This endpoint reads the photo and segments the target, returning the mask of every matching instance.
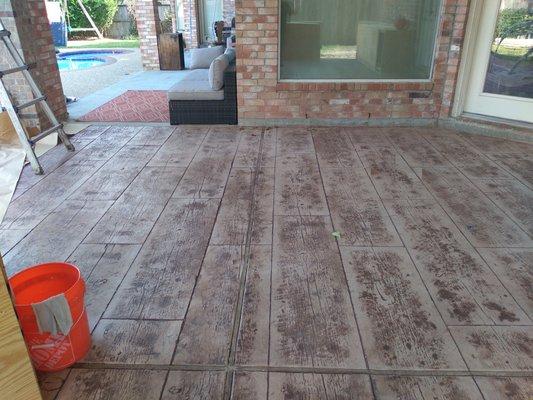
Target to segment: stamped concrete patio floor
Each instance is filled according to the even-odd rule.
[[[171,127],[91,126],[75,137],[75,154],[58,147],[42,158],[47,175],[40,177],[25,169],[0,231],[0,239],[9,275],[38,262],[64,259],[79,266],[87,283],[86,299],[93,342],[88,356],[68,371],[40,376],[46,399],[94,399],[331,399],[533,399],[533,145],[436,129],[304,128]]]

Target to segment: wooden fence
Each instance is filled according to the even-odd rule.
[[[110,27],[106,32],[106,37],[110,38],[119,39],[124,38],[130,35],[132,31],[133,24],[135,24],[134,18],[129,12],[126,5],[119,5],[117,12],[114,18],[113,23]],[[164,19],[165,14],[170,11],[170,5],[159,5],[159,16],[161,20]]]

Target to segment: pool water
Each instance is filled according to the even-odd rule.
[[[108,63],[108,58],[124,52],[120,50],[107,51],[97,50],[90,50],[86,51],[78,51],[58,54],[57,57],[58,66],[60,71],[77,70],[83,70]]]
[[[101,65],[106,63],[105,59],[93,58],[86,58],[80,59],[67,58],[63,59],[58,59],[58,66],[60,71],[67,70],[78,70],[87,69],[96,66]]]

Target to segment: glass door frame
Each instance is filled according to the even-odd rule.
[[[502,103],[500,109],[504,109],[508,106],[510,102],[527,107],[533,104],[533,100],[525,98],[499,94],[485,93],[483,90],[490,59],[490,53],[492,42],[488,43],[478,43],[482,39],[482,35],[488,29],[494,34],[500,9],[501,0],[471,0],[471,2],[462,53],[451,116],[458,117],[464,114],[469,114],[472,112],[467,110],[467,103],[468,97],[475,88],[478,97]],[[492,113],[472,113],[481,117],[494,118],[515,121],[519,123],[530,123],[516,116],[521,113],[511,112],[510,114],[508,107],[507,110],[499,115]],[[474,68],[476,65],[476,59],[483,48],[485,51],[482,62],[482,69],[483,71],[482,78],[478,75],[478,81],[475,83]],[[498,1],[498,5],[491,4],[487,7],[494,7],[491,17],[490,26],[482,19],[484,18],[488,2],[493,2]],[[457,52],[461,50],[459,46],[451,49]],[[483,23],[487,24],[483,27]]]

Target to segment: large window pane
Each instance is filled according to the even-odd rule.
[[[348,79],[430,79],[440,4],[440,0],[281,0],[281,31],[280,78],[285,79],[310,80],[317,79],[333,80]]]
[[[484,92],[518,97],[533,98],[533,0],[502,0],[489,61],[484,88]]]

